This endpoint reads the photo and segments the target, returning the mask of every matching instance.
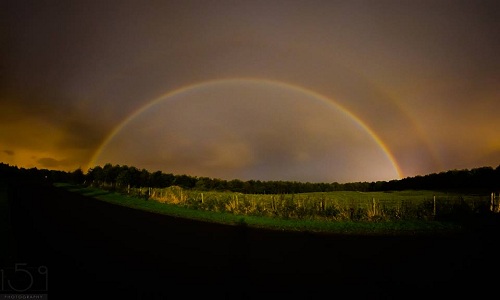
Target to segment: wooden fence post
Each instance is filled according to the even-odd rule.
[[[490,205],[490,209],[491,211],[496,213],[500,212],[500,192],[498,198],[495,194],[495,192],[492,192],[491,195]]]
[[[372,201],[372,209],[374,217],[376,214],[377,216],[376,210],[376,206],[375,199],[373,196]]]
[[[493,213],[494,209],[494,200],[495,196],[493,192],[491,193],[490,202],[490,211],[492,211]]]
[[[500,198],[500,192],[498,197],[495,197],[495,193],[493,193],[494,197],[495,198],[497,199],[496,204],[496,208],[495,212],[498,212],[496,213],[500,212],[500,200],[499,202]]]
[[[433,199],[433,216],[436,216],[436,197],[434,194]]]

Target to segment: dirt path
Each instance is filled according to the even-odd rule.
[[[14,233],[17,241],[15,262],[27,263],[31,266],[47,266],[49,273],[49,299],[175,299],[178,292],[185,298],[213,296],[224,299],[303,298],[314,299],[325,296],[332,298],[343,296],[359,299],[371,298],[380,299],[432,299],[473,294],[476,300],[494,290],[500,278],[491,276],[499,271],[497,238],[487,235],[436,237],[381,237],[335,236],[306,233],[291,233],[251,229],[178,219],[116,206],[45,185],[32,184],[12,187],[10,195]]]

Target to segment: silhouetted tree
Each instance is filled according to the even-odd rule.
[[[73,182],[71,183],[80,184],[84,183],[85,179],[85,176],[81,168],[79,168],[75,170],[71,173],[70,180]]]
[[[483,167],[471,169],[456,170],[409,177],[397,180],[371,182],[325,183],[318,183],[291,181],[268,181],[252,180],[244,181],[237,179],[227,180],[205,177],[197,177],[186,175],[176,175],[159,171],[151,173],[145,169],[139,170],[134,167],[112,165],[108,163],[103,167],[98,166],[89,170],[85,177],[87,183],[95,182],[100,183],[106,182],[110,184],[130,184],[135,187],[143,186],[156,187],[167,187],[173,185],[178,185],[187,189],[223,191],[228,190],[245,193],[266,194],[282,194],[337,191],[379,191],[421,189],[443,190],[450,189],[467,189],[500,190],[500,165],[495,168],[489,167]],[[23,173],[41,173],[38,169],[24,170]]]

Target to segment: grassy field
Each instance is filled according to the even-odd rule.
[[[288,195],[253,195],[228,192],[205,192],[186,190],[175,187],[163,189],[128,189],[120,192],[103,190],[103,189],[58,183],[58,187],[114,204],[166,215],[238,226],[247,226],[280,230],[323,232],[345,234],[380,235],[401,235],[436,234],[458,232],[464,229],[460,222],[446,219],[450,212],[456,214],[457,210],[466,206],[469,212],[473,213],[486,206],[488,198],[482,195],[463,195],[452,193],[424,191],[372,192],[366,193],[345,191],[322,193],[311,193]],[[440,220],[437,215],[443,216]]]

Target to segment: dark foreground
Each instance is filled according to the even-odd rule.
[[[49,185],[24,184],[10,187],[9,196],[14,242],[11,246],[13,257],[2,260],[4,271],[18,263],[26,263],[34,277],[33,291],[40,285],[43,278],[36,273],[38,267],[46,266],[48,273],[48,299],[181,299],[198,297],[223,299],[300,298],[315,299],[319,298],[390,299],[445,299],[458,296],[472,296],[477,300],[497,291],[500,278],[499,235],[494,230],[456,236],[383,237],[323,235],[308,233],[290,233],[251,229],[240,226],[228,226],[177,219],[112,205],[55,188]]]

